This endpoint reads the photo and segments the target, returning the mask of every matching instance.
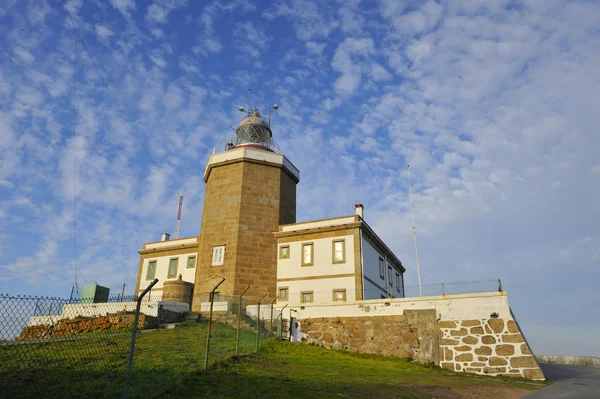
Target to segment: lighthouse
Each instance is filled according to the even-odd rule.
[[[247,113],[236,129],[236,136],[229,141],[223,151],[210,155],[202,178],[206,184],[203,211],[199,239],[198,259],[194,289],[193,310],[199,310],[200,303],[205,301],[213,287],[224,278],[218,293],[220,297],[239,295],[246,287],[251,286],[244,297],[250,300],[256,300],[266,293],[268,298],[274,299],[277,286],[277,242],[274,236],[280,225],[296,223],[296,186],[299,181],[299,171],[281,152],[274,141],[270,122],[261,115],[258,109],[249,110],[239,109]]]

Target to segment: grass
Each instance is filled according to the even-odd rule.
[[[545,383],[533,383],[526,380],[481,376],[446,371],[432,365],[421,365],[405,359],[328,350],[320,347],[284,342],[271,342],[261,349],[259,354],[216,364],[209,374],[198,374],[189,379],[185,384],[170,392],[167,398],[197,398],[201,397],[222,398],[324,398],[337,397],[360,398],[397,397],[403,398],[462,397],[498,397],[505,395],[519,395],[543,387]]]
[[[10,391],[10,398],[31,398],[35,397],[54,398],[75,397],[114,398],[123,396],[129,350],[131,341],[131,331],[96,332],[47,343],[31,343],[0,346],[0,396]],[[130,392],[132,398],[160,397],[167,391],[179,386],[204,367],[206,337],[207,327],[206,322],[189,323],[178,329],[144,331],[137,336]],[[212,329],[209,365],[235,355],[236,330],[214,322]],[[249,354],[254,350],[256,335],[252,331],[240,330],[240,354]]]
[[[213,324],[210,355],[211,370],[207,375],[199,371],[203,369],[207,327],[205,322],[198,322],[177,329],[146,331],[138,335],[130,391],[132,398],[166,397],[171,398],[282,398],[326,398],[338,396],[352,398],[397,397],[403,398],[458,397],[504,397],[507,392],[517,394],[542,387],[544,383],[534,383],[523,380],[506,379],[449,372],[430,365],[420,365],[404,359],[329,350],[309,345],[274,341],[264,344],[258,354],[252,354],[255,344],[255,333],[243,329],[240,333],[240,358],[235,358],[235,329],[219,324]],[[80,335],[75,340],[57,342],[0,346],[0,396],[7,395],[13,398],[57,398],[72,397],[114,398],[123,396],[126,368],[130,342],[130,332],[111,332]]]

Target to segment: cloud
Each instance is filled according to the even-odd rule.
[[[96,35],[102,40],[106,39],[110,37],[114,34],[108,27],[104,25],[96,24],[95,27]]]
[[[358,89],[365,67],[357,60],[361,58],[365,58],[374,52],[374,42],[370,39],[361,39],[347,38],[340,44],[336,50],[331,63],[332,68],[342,74],[334,83],[336,93],[341,96],[347,96],[352,94]]]
[[[163,24],[167,23],[168,17],[171,12],[175,9],[187,6],[187,0],[159,0],[147,7],[146,18],[156,23]]]
[[[161,1],[139,8],[133,1],[112,1],[109,8],[94,2],[70,1],[67,5],[108,85],[110,92],[81,45],[75,53],[73,33],[64,11],[38,2],[15,2],[4,14],[0,44],[9,56],[0,66],[0,238],[0,264],[5,270],[0,291],[68,296],[76,262],[84,279],[118,288],[135,282],[140,245],[174,229],[179,190],[186,189],[181,236],[199,233],[204,187],[201,170],[212,149],[222,147],[242,115],[236,110],[251,86],[256,105],[264,111],[275,101],[281,106],[273,118],[273,138],[302,173],[297,193],[298,221],[350,214],[356,201],[366,204],[366,219],[407,266],[406,285],[417,284],[408,198],[406,164],[410,166],[423,283],[501,279],[516,314],[534,348],[541,352],[559,347],[572,354],[592,354],[595,347],[571,343],[570,337],[591,337],[600,334],[600,325],[582,310],[596,307],[600,233],[594,218],[600,193],[597,128],[600,122],[593,100],[600,89],[597,23],[598,3],[582,1],[526,2],[515,8],[510,2],[326,2],[285,0],[259,8],[247,1],[189,2],[184,21],[174,17],[179,2]],[[560,327],[542,311],[549,307],[565,317]],[[29,278],[41,269],[49,279]]]
[[[109,0],[110,4],[116,9],[120,11],[124,16],[129,16],[129,11],[134,11],[136,8],[135,0]]]

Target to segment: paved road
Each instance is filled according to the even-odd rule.
[[[547,379],[553,381],[553,384],[526,396],[527,399],[555,399],[559,398],[592,399],[600,399],[600,369],[581,366],[548,364],[539,363]]]

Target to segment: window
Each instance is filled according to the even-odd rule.
[[[332,242],[332,262],[335,263],[344,263],[345,261],[345,240],[336,240]]]
[[[392,267],[388,265],[388,282],[390,286],[393,286],[393,278]]]
[[[314,255],[313,250],[314,247],[312,243],[302,244],[302,266],[313,266]]]
[[[279,290],[279,300],[282,301],[287,301],[288,299],[288,287],[280,287]]]
[[[157,261],[151,261],[148,263],[147,274],[147,279],[153,279],[155,278],[156,266]]]
[[[172,258],[171,260],[170,258],[168,273],[168,278],[176,277],[177,273],[178,262],[178,258]]]
[[[289,245],[279,246],[279,259],[288,259],[290,256],[290,249]]]
[[[379,270],[380,278],[384,280],[385,280],[385,268],[384,259],[380,257],[379,258]]]
[[[212,265],[214,266],[218,266],[223,265],[224,261],[224,255],[225,247],[224,245],[222,246],[217,246],[213,247],[213,254]]]
[[[312,303],[313,301],[313,291],[308,291],[304,292],[301,292],[301,303]]]
[[[346,289],[334,289],[333,292],[333,301],[346,301]]]
[[[193,268],[195,267],[196,257],[197,256],[189,256],[187,262],[187,268]]]
[[[396,289],[399,293],[401,290],[400,275],[397,271],[396,273]]]

